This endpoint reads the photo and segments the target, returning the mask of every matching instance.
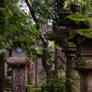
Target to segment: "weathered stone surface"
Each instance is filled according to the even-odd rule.
[[[84,36],[78,35],[73,39],[76,41],[77,47],[77,59],[76,66],[80,74],[80,92],[92,92],[92,38],[88,38]]]
[[[17,46],[13,46],[11,50],[13,50],[11,52],[11,56],[14,57],[25,57],[27,55],[27,51],[25,50],[24,52],[20,46],[16,47]],[[22,43],[20,41],[17,43],[12,43],[15,44]]]
[[[4,65],[5,67],[4,68],[5,76],[7,76],[8,68],[8,64],[6,62]]]
[[[87,71],[92,70],[92,57],[81,57],[83,58],[79,58],[76,63],[76,66],[79,71]]]
[[[26,69],[26,65],[28,61],[27,57],[11,57],[7,59],[7,63],[11,65],[12,67],[13,72],[12,70],[12,76],[13,88],[13,92],[26,92],[26,80],[25,75],[26,71],[25,67]]]
[[[13,92],[25,92],[26,87],[25,83],[26,85],[25,78],[25,68],[23,67],[19,68],[13,68]]]
[[[11,57],[7,59],[7,63],[12,66],[19,65],[24,65],[28,63],[29,61],[27,57]]]
[[[81,75],[80,80],[80,82],[81,86],[80,84],[81,92],[92,92],[92,73],[90,72],[85,72],[87,73],[83,72],[80,72],[80,77]]]
[[[37,65],[37,81],[38,83],[37,84],[39,85],[36,85],[40,87],[46,80],[46,75],[45,71],[43,67],[41,58],[38,58]]]
[[[67,48],[67,52],[66,56],[67,54],[66,68],[66,81],[67,79],[66,86],[67,92],[80,92],[79,89],[80,91],[80,86],[79,82],[80,76],[79,78],[78,70],[77,72],[74,68],[74,61],[75,63],[74,58],[76,55],[75,54],[76,50],[75,46],[71,46]],[[71,81],[72,79],[72,83]],[[76,86],[75,87],[75,85],[76,85]]]
[[[29,64],[27,64],[27,68],[28,76],[28,82],[29,84],[33,84],[34,86],[35,82],[35,64],[32,60],[32,57],[29,61]]]
[[[92,92],[92,73],[90,72],[87,78],[87,80],[88,92]]]

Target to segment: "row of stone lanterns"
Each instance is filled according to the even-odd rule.
[[[87,39],[87,38],[80,35],[76,35],[74,38],[74,41],[77,46],[76,45],[77,49],[77,61],[75,66],[78,71],[79,71],[80,77],[80,91],[83,92],[92,92],[92,72],[91,74],[92,70],[92,62],[91,64],[92,56],[92,45],[91,43],[92,39]],[[62,45],[62,41],[66,39],[68,36],[74,32],[76,32],[74,31],[81,28],[85,28],[85,26],[88,27],[88,26],[84,24],[84,22],[77,24],[73,21],[68,19],[66,19],[62,21],[62,19],[63,19],[68,15],[72,14],[73,13],[77,13],[75,12],[79,11],[80,7],[79,9],[79,5],[74,4],[71,6],[71,10],[73,11],[66,10],[68,9],[63,9],[63,7],[58,7],[61,9],[58,9],[58,15],[59,19],[56,24],[56,29],[54,31],[55,36],[54,40],[57,41],[59,41]],[[70,55],[72,50],[70,49],[68,51],[67,58],[67,62],[72,62],[72,58],[74,58],[74,56]],[[73,88],[69,83],[69,86],[67,88],[69,89],[68,92],[72,92],[75,90],[71,89],[71,87]],[[70,71],[74,71],[71,65],[68,67],[71,67]],[[69,77],[72,77],[70,76],[72,75],[68,74]],[[75,91],[78,92],[79,92],[79,90]],[[76,74],[75,72],[74,75]],[[71,47],[67,47],[69,48]],[[79,25],[80,24],[82,25]]]
[[[80,86],[81,92],[92,92],[92,71],[91,73],[92,69],[92,62],[91,64],[92,56],[92,46],[91,48],[92,44],[91,43],[92,39],[88,39],[85,37],[79,36],[81,35],[77,35],[75,36],[73,41],[77,44],[77,56],[76,69],[79,71],[80,75]],[[24,53],[23,51],[21,47],[22,46],[16,46],[16,45],[12,47],[12,57],[11,57],[7,59],[7,63],[12,66],[13,72],[13,78],[12,76],[13,82],[13,92],[25,92],[26,88],[25,77],[25,67],[28,62],[28,60],[26,56],[27,52],[25,51]],[[65,39],[62,38],[66,38],[68,35],[68,31],[69,31],[67,26],[71,24],[69,21],[65,20],[65,22],[62,21],[62,24],[61,21],[57,24],[57,30],[54,31],[55,35],[56,35],[60,34],[60,36],[55,36],[55,38],[53,38],[57,41],[61,41]],[[74,56],[72,53],[71,55],[73,47],[68,47],[68,53],[67,57],[70,62],[72,63],[72,59]],[[67,15],[71,14],[71,11],[70,11],[63,9],[62,8],[62,12],[58,13],[60,14],[62,18],[67,16]],[[64,34],[64,37],[61,37],[61,35],[62,34]],[[70,77],[73,75],[68,76]],[[61,23],[62,25],[59,24]],[[74,51],[73,53],[75,53]],[[59,37],[61,38],[58,38]]]
[[[59,35],[60,39],[56,39],[61,43],[61,46],[65,40],[69,37],[71,33],[75,31],[75,29],[77,29],[75,22],[67,18],[65,18],[69,15],[73,14],[78,11],[79,6],[75,4],[71,4],[73,5],[70,7],[75,6],[70,10],[63,8],[59,9],[58,13],[59,19],[59,21],[57,23],[57,29],[54,33],[58,36],[59,34],[60,36]],[[67,92],[79,92],[79,85],[77,86],[74,86],[79,83],[79,79],[78,72],[77,71],[73,69],[74,58],[76,55],[75,56],[76,48],[76,47],[72,45],[69,45],[65,43],[64,49],[65,47],[66,49],[66,53],[65,51],[66,55],[66,88]]]

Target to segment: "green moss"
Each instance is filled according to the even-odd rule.
[[[41,88],[34,88],[34,90],[33,88],[34,92],[41,92]]]
[[[7,88],[11,89],[12,87],[12,79],[10,77],[6,77],[5,80],[5,86],[6,90]]]
[[[77,31],[79,32],[78,33],[83,36],[87,38],[92,39],[92,29],[81,29]]]
[[[27,92],[41,92],[41,88],[36,88],[28,87],[27,90]]]

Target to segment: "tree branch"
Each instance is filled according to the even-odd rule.
[[[41,29],[39,28],[39,24],[38,20],[35,15],[34,11],[30,2],[30,0],[25,0],[26,3],[29,9],[34,21],[35,21],[37,30]]]
[[[41,31],[40,30],[39,22],[36,16],[35,15],[34,11],[31,4],[30,0],[25,0],[26,3],[29,8],[30,12],[31,16],[32,15],[34,22],[35,20],[37,30],[39,30],[41,34],[41,36],[40,37],[45,47],[47,47],[48,43],[47,39],[45,39],[45,38]]]

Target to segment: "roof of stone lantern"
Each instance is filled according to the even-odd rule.
[[[81,30],[77,30],[75,33],[74,32],[68,40],[71,41],[75,42],[75,40],[79,38],[80,39],[82,40],[82,38],[85,39],[83,38],[88,39],[92,39],[92,29],[79,29]]]

